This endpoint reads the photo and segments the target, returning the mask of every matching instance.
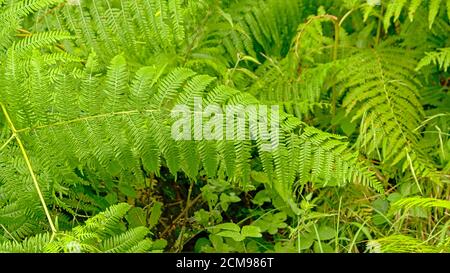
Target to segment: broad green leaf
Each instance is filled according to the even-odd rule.
[[[320,238],[320,240],[329,240],[335,238],[336,232],[336,230],[328,226],[320,226],[318,230],[318,234]]]
[[[157,225],[162,212],[162,208],[163,204],[160,202],[155,202],[151,210],[151,212],[149,220],[149,227],[151,228]]]
[[[303,250],[308,249],[313,245],[314,241],[314,239],[312,237],[308,236],[301,236],[299,242],[300,240],[300,249]]]
[[[261,231],[259,227],[253,226],[245,226],[243,227],[241,232],[242,236],[247,237],[262,237]]]
[[[236,241],[241,241],[245,239],[245,237],[238,232],[229,230],[227,230],[217,233],[217,235],[223,237],[227,237],[231,238]]]
[[[213,227],[211,227],[211,228],[223,230],[227,230],[231,231],[240,232],[241,229],[240,228],[237,224],[231,223],[224,223],[222,224],[217,225]]]
[[[132,198],[136,198],[137,194],[133,187],[130,184],[126,183],[121,183],[120,182],[119,187],[120,192],[127,196]]]
[[[262,205],[266,202],[270,202],[271,200],[270,196],[267,190],[261,190],[253,197],[252,202],[253,203],[260,206]]]
[[[135,208],[130,209],[126,217],[126,219],[128,222],[131,228],[137,227],[140,226],[146,226],[146,213],[143,209],[138,207],[133,207]]]

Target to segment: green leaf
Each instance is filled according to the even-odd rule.
[[[394,193],[389,194],[387,198],[390,201],[388,202],[394,203],[399,200],[402,199],[402,195],[399,193],[398,192],[394,192]]]
[[[241,229],[240,228],[237,224],[233,223],[225,223],[210,227],[212,228],[222,230],[227,230],[231,231],[240,232]]]
[[[253,224],[261,229],[261,233],[266,231],[273,235],[277,233],[278,233],[278,229],[286,228],[288,226],[285,222],[287,218],[287,216],[285,212],[278,212],[280,213],[272,214],[267,214],[261,218],[255,221]]]
[[[133,207],[135,208],[130,209],[126,217],[126,219],[128,222],[130,227],[132,228],[140,226],[146,226],[146,213],[143,209],[138,207]]]
[[[230,203],[235,203],[240,201],[241,199],[233,192],[228,194],[226,193],[222,193],[220,196],[220,204],[223,210],[226,211],[227,211]]]
[[[373,208],[374,208],[379,211],[383,213],[387,212],[389,208],[389,202],[387,200],[383,199],[376,199],[372,204]]]
[[[164,239],[159,239],[155,241],[154,240],[152,247],[153,250],[163,250],[167,245],[167,241]]]
[[[253,226],[245,226],[243,227],[241,232],[242,236],[247,237],[262,237],[261,231],[259,227]]]
[[[250,61],[256,64],[260,64],[258,65],[262,64],[256,59],[250,56],[246,55],[245,56],[241,56],[241,60],[248,61]]]
[[[266,184],[270,183],[269,179],[266,174],[262,172],[252,171],[251,174],[252,179],[257,182],[261,183]]]
[[[254,204],[260,206],[264,204],[266,202],[270,202],[271,200],[270,196],[267,190],[261,190],[253,197],[252,202]]]
[[[300,249],[303,250],[308,249],[313,245],[314,241],[313,237],[307,236],[301,236],[300,239]]]
[[[132,185],[131,185],[127,183],[120,183],[118,187],[120,192],[127,196],[132,198],[136,198],[137,196],[137,194]]]
[[[152,228],[157,225],[160,217],[162,213],[162,208],[163,204],[160,202],[155,202],[151,210],[151,212],[149,220],[149,227]]]
[[[324,241],[325,240],[329,240],[335,238],[336,232],[336,230],[328,226],[320,226],[318,230],[318,234],[320,238],[320,240]]]
[[[234,27],[234,25],[232,17],[229,13],[224,12],[223,10],[219,10],[220,13],[222,17],[223,17],[227,20],[231,27]]]
[[[194,247],[194,252],[196,253],[200,253],[205,252],[206,249],[211,246],[210,241],[206,238],[201,238],[197,240]]]
[[[209,223],[210,215],[206,210],[202,209],[199,210],[194,212],[194,216],[196,221],[200,224],[204,226],[207,226]]]
[[[105,200],[111,205],[116,204],[118,201],[117,194],[115,192],[111,192],[113,193],[110,193],[105,196]]]
[[[314,246],[313,248],[315,253],[334,253],[334,249],[329,245],[322,242],[316,242],[318,241],[314,242]]]
[[[217,235],[223,237],[227,237],[231,238],[236,241],[242,241],[246,238],[240,233],[235,231],[226,230],[218,233],[217,234]]]

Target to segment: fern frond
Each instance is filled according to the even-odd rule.
[[[232,140],[210,142],[206,141],[176,141],[172,135],[172,126],[175,121],[170,115],[173,107],[180,103],[185,104],[193,113],[195,98],[204,98],[205,105],[216,104],[225,109],[229,105],[258,105],[258,100],[248,94],[223,86],[211,87],[212,79],[184,68],[178,68],[159,78],[162,69],[142,68],[130,79],[125,59],[119,55],[113,59],[107,73],[99,77],[92,71],[95,67],[95,61],[90,60],[82,73],[81,85],[74,77],[65,73],[57,74],[54,82],[48,80],[44,63],[32,60],[32,75],[18,76],[9,83],[9,89],[2,91],[2,98],[9,107],[15,127],[38,162],[46,163],[42,166],[47,174],[55,178],[54,184],[44,186],[48,191],[73,186],[69,181],[79,181],[70,170],[77,168],[84,170],[94,169],[104,176],[126,177],[130,180],[141,181],[141,161],[148,172],[157,173],[163,164],[173,173],[182,171],[194,179],[202,166],[212,178],[217,175],[219,165],[225,166],[229,180],[241,182],[249,180],[251,166],[250,162],[252,145],[251,140],[242,140],[237,136]],[[275,127],[267,132],[271,137],[267,140],[258,139],[256,147],[261,154],[265,154],[265,171],[274,173],[272,185],[285,200],[292,199],[297,170],[289,164],[296,161],[301,150],[295,145],[313,136],[307,131],[304,135],[294,133],[301,125],[295,118],[287,116],[281,120],[279,145],[274,145]],[[334,178],[336,185],[359,181],[374,186],[380,190],[369,173],[363,171],[366,167],[355,165],[356,153],[344,151],[345,142],[316,130],[313,134],[321,139],[311,143],[312,155],[318,165],[310,165],[305,171],[314,167],[313,176],[325,180],[325,185]],[[22,82],[21,77],[37,78],[40,85],[32,84],[18,91],[14,81]],[[275,151],[268,153],[264,151],[264,145],[272,145]],[[26,115],[21,114],[25,103],[29,104]],[[321,157],[325,153],[335,152],[335,156]],[[249,131],[250,122],[246,122],[244,130]],[[94,88],[101,91],[92,96]],[[306,175],[302,181],[306,181],[310,176]],[[311,160],[308,154],[304,161]],[[327,145],[325,139],[330,140]]]
[[[85,41],[88,49],[92,48],[104,63],[124,51],[128,58],[135,58],[140,61],[155,53],[162,52],[175,52],[185,44],[185,31],[186,25],[184,17],[188,7],[180,0],[163,1],[159,0],[146,0],[120,1],[119,5],[111,5],[108,1],[102,0],[75,6],[67,5],[55,16],[64,23],[62,29],[76,34],[79,41]]]
[[[44,46],[55,44],[57,41],[71,39],[73,38],[69,33],[60,31],[55,31],[51,32],[46,32],[34,34],[13,44],[11,49],[14,50],[18,54],[36,49],[46,47]]]
[[[352,120],[361,119],[360,135],[358,141],[359,148],[367,154],[378,158],[393,165],[402,162],[403,170],[410,169],[414,175],[426,176],[433,171],[433,167],[427,158],[417,147],[420,136],[415,130],[423,118],[424,112],[419,99],[418,89],[420,84],[414,77],[415,59],[410,56],[406,50],[389,48],[381,49],[362,50],[344,62],[343,68],[337,77],[342,93],[346,94],[343,101],[343,105],[346,109],[347,113],[353,115]]]
[[[411,21],[414,19],[416,11],[423,5],[428,4],[428,14],[429,28],[431,29],[436,18],[441,8],[445,3],[447,7],[446,12],[450,20],[450,1],[446,0],[432,0],[428,1],[418,0],[395,0],[390,2],[386,5],[386,9],[384,19],[384,27],[387,31],[391,23],[392,17],[396,22],[399,18],[401,13],[404,9],[408,9],[408,16]]]
[[[424,197],[417,196],[413,197],[403,198],[393,203],[390,209],[390,212],[393,213],[401,209],[407,210],[418,207],[419,208],[443,208],[450,209],[450,201],[446,200],[439,199],[428,197]]]
[[[149,233],[148,229],[144,227],[139,227],[123,232],[120,226],[120,222],[131,207],[127,203],[122,203],[110,207],[105,211],[98,214],[88,219],[84,225],[77,226],[70,231],[62,232],[56,234],[44,233],[29,237],[20,242],[16,241],[9,241],[4,243],[0,243],[0,253],[40,253],[44,252],[51,253],[70,252],[68,253],[87,252],[146,252],[150,250],[152,246],[152,241],[146,237]]]
[[[37,253],[42,252],[42,250],[50,241],[51,236],[48,232],[43,234],[39,234],[33,237],[29,237],[20,243],[16,241],[11,241],[4,243],[0,243],[0,253]]]
[[[350,153],[346,143],[342,141],[344,137],[330,134],[326,134],[313,127],[307,127],[301,137],[300,149],[302,149],[299,159],[300,175],[300,182],[315,181],[325,185],[343,185],[348,182],[357,183],[371,187],[379,192],[383,192],[383,185],[365,168],[363,164],[357,161],[357,153]]]
[[[0,35],[0,47],[3,51],[10,47],[14,40],[13,35],[14,31],[18,28],[24,18],[29,15],[45,7],[53,5],[61,2],[63,0],[20,0],[16,1],[10,1],[3,6],[0,12],[0,20],[1,24]]]
[[[111,237],[103,241],[101,245],[101,251],[107,253],[121,253],[130,252],[139,242],[143,241],[146,236],[149,232],[148,228],[142,227],[137,227],[126,232],[122,234]]]
[[[313,68],[303,67],[299,64],[293,65],[291,55],[278,64],[269,63],[261,68],[260,77],[251,87],[250,92],[263,103],[274,105],[279,104],[286,112],[294,115],[300,118],[307,113],[312,112],[317,108],[325,108],[329,106],[328,102],[321,100],[323,94],[326,87],[326,82],[329,78],[329,72],[334,65],[333,63],[325,64],[320,64]]]
[[[376,253],[435,253],[440,252],[439,248],[429,245],[426,243],[414,238],[408,236],[402,235],[394,235],[376,240],[372,240],[367,243],[367,248],[369,252]]]
[[[443,71],[447,71],[448,67],[450,67],[450,47],[446,47],[448,48],[441,48],[437,50],[439,51],[429,52],[425,52],[426,56],[421,59],[416,68],[416,72],[417,71],[428,65],[432,64],[438,66],[439,69]]]
[[[244,54],[259,58],[256,54],[255,48],[260,47],[265,55],[274,56],[283,56],[289,51],[291,40],[295,34],[296,27],[299,25],[304,17],[304,1],[276,0],[269,1],[257,1],[257,5],[253,1],[249,1],[250,5],[246,5],[239,3],[232,5],[228,8],[232,13],[223,15],[222,12],[221,23],[217,26],[218,22],[213,22],[217,27],[212,29],[208,36],[216,36],[220,37],[213,42],[224,47],[230,59],[235,61],[237,54]],[[276,16],[279,14],[284,14],[287,16]],[[239,6],[239,8],[234,8],[234,5]]]

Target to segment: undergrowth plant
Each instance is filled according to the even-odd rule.
[[[197,0],[0,0],[0,252],[347,252],[449,252],[450,166],[450,73],[450,0],[383,0],[379,1],[341,0]],[[198,107],[204,108],[214,104],[221,111],[236,107],[256,107],[275,106],[278,123],[262,133],[243,138],[237,133],[212,139],[198,136]],[[257,125],[275,121],[268,112],[251,122],[251,112],[246,111],[230,125],[253,133]],[[180,105],[194,115],[186,120],[193,128],[186,139],[174,138],[174,127],[180,123],[173,111]]]

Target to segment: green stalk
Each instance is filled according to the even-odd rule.
[[[1,107],[8,124],[18,145],[26,164],[29,171],[35,188],[37,192],[47,218],[51,229],[53,234],[57,232],[55,226],[51,217],[41,190],[35,173],[32,166],[31,161],[29,157],[22,141],[13,123],[5,106],[1,103]]]

